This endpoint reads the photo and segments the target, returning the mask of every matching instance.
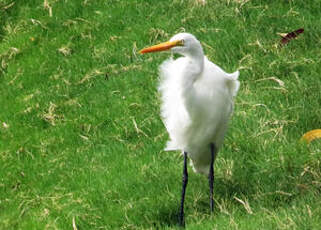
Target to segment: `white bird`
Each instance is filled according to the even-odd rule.
[[[210,61],[204,55],[202,47],[200,43],[192,34],[186,33],[180,33],[173,36],[170,41],[146,48],[141,50],[140,53],[146,53],[167,50],[183,55],[184,56],[176,59],[171,58],[163,62],[160,68],[160,79],[159,90],[162,102],[161,107],[161,116],[169,135],[170,139],[167,144],[166,150],[181,150],[184,156],[183,182],[179,221],[180,225],[184,226],[184,206],[185,192],[188,180],[187,168],[186,164],[188,156],[195,171],[209,176],[210,194],[210,203],[211,211],[213,211],[213,191],[214,171],[213,166],[216,155],[222,144],[229,120],[232,113],[234,104],[233,100],[237,93],[240,85],[238,80],[239,72],[227,73]]]

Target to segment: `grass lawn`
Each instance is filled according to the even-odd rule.
[[[223,147],[218,156],[215,166],[216,177],[214,187],[215,209],[212,215],[209,209],[209,197],[207,178],[191,172],[186,197],[186,229],[254,229],[320,229],[321,217],[321,140],[315,140],[308,145],[300,143],[299,139],[307,131],[321,128],[321,16],[321,1],[277,0],[207,0],[205,5],[196,0],[127,0],[0,0],[0,229],[176,229],[181,185],[182,158],[179,152],[167,152],[163,150],[168,136],[159,116],[158,67],[170,54],[164,53],[140,56],[137,51],[143,47],[168,40],[175,33],[186,31],[195,35],[200,40],[209,59],[229,72],[240,70],[241,87],[236,100],[235,111]],[[298,38],[281,47],[279,33],[286,33],[299,28],[306,30]]]

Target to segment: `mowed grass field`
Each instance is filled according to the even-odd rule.
[[[239,68],[241,87],[235,103],[235,110],[224,144],[215,163],[215,182],[214,187],[215,209],[212,215],[209,209],[209,195],[207,177],[190,172],[186,198],[186,229],[272,229],[320,229],[321,217],[321,140],[316,140],[307,145],[299,141],[304,132],[321,128],[321,1],[239,0],[212,1],[182,0],[161,1],[75,0],[0,0],[0,229],[176,229],[181,186],[182,157],[179,152],[167,152],[163,150],[168,137],[159,115],[158,65],[171,55],[167,53],[140,55],[136,52],[143,47],[167,40],[176,33],[184,31],[192,33],[200,40],[209,59],[230,73]],[[305,32],[284,46],[280,46],[280,34],[289,32],[303,27]]]

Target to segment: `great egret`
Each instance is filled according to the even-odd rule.
[[[183,55],[175,60],[171,58],[163,62],[160,68],[160,79],[159,90],[162,102],[161,107],[161,114],[162,118],[170,137],[170,139],[167,144],[166,150],[181,150],[184,157],[182,193],[181,198],[179,221],[180,225],[185,226],[184,215],[184,204],[186,187],[188,182],[187,163],[187,155],[191,160],[194,171],[208,175],[209,179],[210,193],[210,208],[213,212],[213,193],[214,171],[213,165],[218,151],[222,144],[227,127],[229,119],[233,110],[233,99],[236,95],[240,84],[238,80],[239,71],[230,74],[225,72],[218,66],[208,60],[204,55],[202,47],[200,43],[192,34],[186,33],[180,33],[173,36],[170,41],[146,48],[140,51],[141,54],[152,52],[167,50]]]

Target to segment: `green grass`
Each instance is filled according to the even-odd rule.
[[[168,53],[141,56],[136,53],[140,48],[169,39],[175,33],[185,31],[195,34],[202,43],[207,57],[229,72],[240,69],[241,88],[237,97],[235,112],[223,147],[215,164],[215,214],[209,213],[207,180],[204,176],[191,173],[186,198],[186,229],[319,229],[321,218],[321,144],[319,139],[307,145],[297,142],[306,131],[321,128],[321,56],[320,17],[321,1],[245,1],[239,0],[209,1],[204,7],[193,0],[158,1],[76,0],[0,0],[0,212],[0,229],[72,229],[73,218],[78,229],[176,229],[180,191],[182,160],[178,153],[163,152],[168,136],[159,116],[159,97],[157,93],[158,65],[168,57]],[[301,27],[305,29],[304,33],[284,47],[279,46],[279,32],[289,32]],[[44,8],[45,1],[50,7]]]

